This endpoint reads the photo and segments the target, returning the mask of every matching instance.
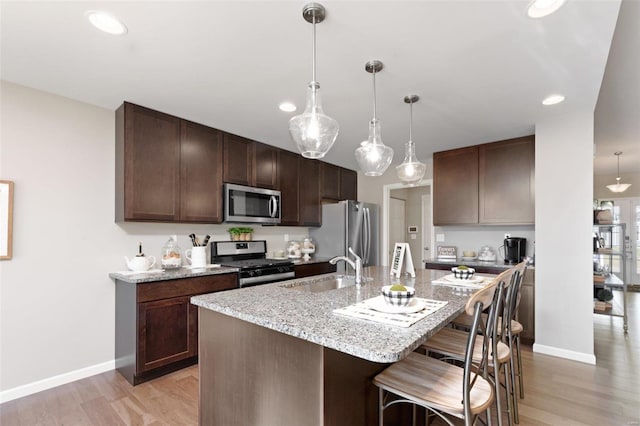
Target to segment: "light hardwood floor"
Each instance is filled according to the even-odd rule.
[[[623,335],[621,318],[594,315],[595,349],[598,364],[594,366],[533,353],[527,346],[523,352],[526,398],[520,401],[520,425],[551,425],[640,426],[640,293],[629,293],[629,334]],[[115,371],[111,371],[0,405],[0,426],[80,425],[196,425],[198,416],[198,368],[193,366],[153,381],[133,387]]]

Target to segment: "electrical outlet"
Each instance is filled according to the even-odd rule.
[[[505,239],[509,238],[512,236],[508,233],[505,233],[504,236]]]
[[[284,234],[284,241],[287,242],[289,241],[289,234]]]
[[[439,242],[444,242],[445,240],[445,234],[436,234],[436,241]]]
[[[176,242],[177,242],[177,236],[178,235],[174,234],[170,236],[172,237],[171,238]]]

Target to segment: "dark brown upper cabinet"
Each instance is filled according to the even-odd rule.
[[[222,174],[223,142],[222,133],[215,129],[182,119],[181,123],[180,186],[180,220],[184,222],[213,223],[221,223],[223,219]]]
[[[223,156],[224,160],[223,173],[223,179],[225,183],[232,183],[241,185],[252,186],[253,177],[254,151],[254,146],[253,141],[232,134],[224,133],[224,141]]]
[[[299,197],[300,212],[299,210],[300,219],[299,224],[303,226],[321,226],[321,215],[320,178],[320,161],[300,157],[300,163],[299,173]]]
[[[116,112],[116,221],[142,221],[220,223],[222,219],[222,177],[220,171],[222,164],[222,144],[220,131],[126,102]]]
[[[434,183],[433,217],[434,225],[453,225],[478,223],[478,146],[433,153]]]
[[[337,166],[327,163],[320,163],[321,196],[322,199],[336,200],[336,201],[341,199],[341,168]]]
[[[128,220],[135,221],[162,221],[169,222],[179,220],[180,174],[180,120],[175,117],[125,102],[116,112],[116,221]]]
[[[253,174],[252,185],[261,188],[276,189],[279,187],[278,182],[278,149],[269,145],[258,142],[254,142],[253,168],[252,166]]]
[[[530,136],[481,145],[479,149],[479,222],[483,224],[533,224],[535,220],[535,140],[534,136]]]
[[[299,225],[300,218],[299,211],[300,207],[299,188],[299,165],[302,158],[297,154],[283,150],[278,150],[278,180],[281,193],[281,225],[294,226]]]
[[[357,200],[357,172],[349,169],[342,168],[340,169],[341,175],[340,196],[340,200]]]
[[[434,225],[494,224],[498,225],[533,224],[535,220],[535,136],[530,136],[434,153]]]

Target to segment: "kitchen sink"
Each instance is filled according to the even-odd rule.
[[[292,283],[284,285],[282,287],[294,290],[315,293],[323,292],[347,287],[355,285],[355,278],[352,276],[347,276],[339,275],[337,276],[331,276],[310,281],[296,283]],[[370,277],[363,277],[363,283],[374,279]]]

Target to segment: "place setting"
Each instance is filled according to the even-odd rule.
[[[333,313],[340,315],[358,318],[386,324],[404,327],[408,327],[422,319],[444,307],[448,302],[444,301],[415,297],[415,288],[398,284],[382,287],[380,295],[348,306],[343,308],[335,309]]]
[[[464,265],[462,265],[451,268],[452,274],[446,275],[438,279],[432,281],[432,284],[475,289],[479,289],[484,287],[491,281],[491,277],[480,276],[475,274],[475,269]]]

